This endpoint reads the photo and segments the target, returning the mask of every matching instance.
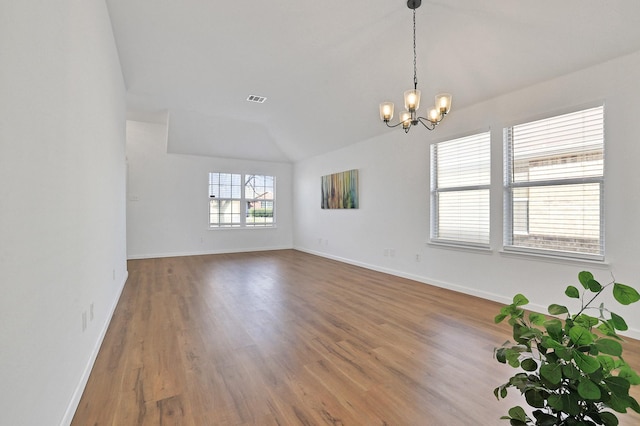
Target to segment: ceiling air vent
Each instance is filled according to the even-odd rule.
[[[264,103],[267,98],[262,96],[254,95],[249,95],[247,99],[247,101],[251,102],[260,103]]]

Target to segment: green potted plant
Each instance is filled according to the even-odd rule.
[[[600,425],[611,426],[618,425],[618,417],[612,412],[625,413],[628,408],[640,413],[640,405],[629,393],[630,386],[640,384],[640,376],[623,360],[621,339],[616,332],[629,329],[624,319],[606,308],[603,302],[596,306],[596,300],[607,289],[611,288],[615,300],[621,304],[628,305],[639,300],[640,295],[633,287],[613,282],[603,286],[586,270],[577,275],[583,291],[572,285],[566,288],[565,295],[581,301],[581,309],[573,316],[567,307],[559,304],[552,304],[548,307],[549,317],[536,312],[527,313],[522,307],[529,303],[525,296],[518,294],[513,299],[513,303],[503,307],[495,319],[495,324],[507,319],[512,328],[514,342],[507,342],[495,350],[495,359],[519,370],[509,381],[495,388],[494,393],[497,399],[506,398],[509,387],[518,389],[532,410],[532,419],[521,406],[514,406],[503,419],[509,420],[511,425],[564,426],[579,425]]]

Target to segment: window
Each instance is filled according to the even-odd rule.
[[[247,208],[246,215],[246,226],[273,226],[274,222],[274,176],[252,175],[245,175],[245,183],[244,190],[245,204]]]
[[[510,127],[504,130],[505,154],[505,248],[584,258],[600,259],[604,257],[603,213],[604,153],[604,131],[603,106]]]
[[[275,178],[272,176],[245,174],[217,173],[209,173],[209,227],[214,228],[245,227],[273,227],[275,223]]]
[[[490,133],[486,132],[462,138],[438,143],[431,146],[431,241],[485,247],[489,247],[490,229]]]

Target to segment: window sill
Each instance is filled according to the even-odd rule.
[[[431,246],[439,248],[457,250],[469,251],[477,253],[486,254],[491,254],[493,251],[489,246],[475,245],[438,241],[430,241],[426,243],[427,246]]]
[[[208,227],[207,230],[210,231],[227,231],[250,230],[263,230],[276,229],[278,225],[273,225],[275,226],[263,226],[255,227],[249,226],[227,227]]]
[[[600,259],[595,258],[592,259],[559,254],[551,254],[518,249],[510,249],[504,246],[503,249],[499,250],[500,255],[509,257],[532,258],[552,263],[558,263],[565,264],[569,263],[578,264],[586,264],[604,269],[608,269],[609,263],[605,260],[604,256]]]

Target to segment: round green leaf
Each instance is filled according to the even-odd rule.
[[[559,384],[562,379],[562,365],[555,363],[549,363],[541,366],[540,371],[541,376],[545,378],[548,381],[553,384]]]
[[[516,348],[517,349],[508,348],[505,353],[506,355],[506,360],[511,367],[516,368],[520,366],[519,358],[520,356],[520,351]]]
[[[503,321],[507,316],[506,314],[499,314],[494,317],[494,323],[498,324],[499,323]]]
[[[514,296],[513,300],[513,304],[516,306],[521,306],[525,305],[529,303],[529,301],[525,296],[521,294],[518,294]]]
[[[601,419],[603,422],[604,426],[618,426],[619,422],[617,418],[613,413],[607,412],[600,412],[599,414]]]
[[[596,292],[598,292],[602,290],[602,286],[599,282],[594,279],[590,279],[587,284],[590,291],[598,293]]]
[[[597,358],[600,363],[602,367],[605,371],[611,371],[615,369],[615,364],[614,359],[607,355],[598,355]]]
[[[529,316],[529,319],[531,323],[537,325],[537,326],[541,326],[545,323],[546,319],[547,318],[543,315],[539,313],[532,312]]]
[[[563,325],[562,321],[556,318],[552,318],[545,321],[544,326],[547,331],[551,333],[561,332],[562,330]]]
[[[556,349],[555,352],[556,357],[562,359],[566,361],[570,361],[572,359],[572,355],[575,349],[571,348],[562,347],[561,349]]]
[[[507,383],[495,388],[493,392],[497,400],[500,400],[500,397],[504,399],[507,395],[508,391],[507,390],[508,383]]]
[[[630,385],[629,381],[622,377],[618,377],[614,376],[612,377],[608,377],[603,380],[607,385],[612,394],[619,396],[628,396]]]
[[[513,337],[516,342],[521,344],[525,344],[528,339],[524,338],[523,340],[522,335],[527,333],[528,329],[527,327],[522,326],[519,324],[514,324],[513,327]]]
[[[618,356],[622,356],[622,348],[621,344],[617,341],[610,339],[600,339],[596,341],[595,345],[598,351],[609,355]]]
[[[635,386],[640,384],[640,375],[627,365],[625,365],[620,368],[619,375],[619,377],[622,377],[626,379],[630,382],[630,384]]]
[[[586,290],[588,287],[588,282],[594,278],[592,274],[593,273],[591,273],[587,271],[581,271],[578,275],[579,282],[580,282]]]
[[[536,410],[532,413],[536,419],[537,420],[536,425],[543,426],[555,426],[557,423],[557,418],[554,416],[546,413],[541,410]]]
[[[574,319],[574,323],[582,326],[589,329],[597,325],[600,321],[598,318],[590,316],[585,314],[581,314],[576,318]]]
[[[612,322],[610,321],[605,321],[607,322],[603,322],[596,328],[605,335],[612,337],[616,337],[616,334],[615,329]]]
[[[581,346],[588,345],[593,342],[593,335],[590,331],[583,327],[578,325],[576,325],[569,330],[569,335],[573,343],[577,346]]]
[[[531,371],[536,371],[538,366],[536,361],[530,358],[526,358],[528,359],[524,359],[521,363],[521,368],[526,371],[533,372]]]
[[[516,375],[512,376],[509,380],[509,381],[508,385],[513,386],[522,391],[524,389],[531,384],[531,382],[527,373],[517,373]]]
[[[623,318],[616,314],[612,312],[611,313],[611,321],[614,326],[616,330],[624,331],[628,330],[628,326]]]
[[[556,410],[561,411],[566,411],[565,409],[564,402],[559,394],[553,394],[549,396],[548,401],[549,405]]]
[[[564,306],[556,304],[550,304],[548,308],[548,312],[552,315],[558,315],[562,314],[567,313],[569,312],[567,308]]]
[[[578,368],[584,372],[584,373],[589,374],[593,373],[600,368],[600,364],[597,358],[593,357],[589,355],[578,351],[573,351],[573,358]]]
[[[629,286],[615,282],[613,290],[613,294],[616,300],[620,303],[624,305],[628,305],[637,301],[640,300],[640,294],[633,288]]]
[[[567,378],[575,380],[579,379],[581,376],[581,372],[572,364],[574,363],[568,363],[562,366],[562,372],[564,377]]]
[[[513,419],[519,420],[525,422],[529,419],[528,418],[523,408],[519,406],[516,406],[511,408],[508,412],[509,416]]]
[[[626,396],[620,396],[612,394],[607,402],[607,406],[611,408],[615,411],[621,413],[626,413],[629,406],[629,402]]]
[[[525,392],[525,399],[530,406],[536,408],[541,408],[545,407],[545,394],[538,390],[530,389]]]
[[[597,384],[593,383],[590,379],[584,379],[579,382],[578,387],[578,392],[581,397],[588,400],[599,400],[601,397],[601,393],[600,389]]]
[[[561,395],[563,400],[564,400],[564,404],[566,408],[566,412],[570,414],[575,416],[579,415],[581,409],[580,402],[581,402],[578,394],[572,391],[571,393]]]
[[[579,298],[580,296],[579,290],[574,286],[571,286],[571,285],[567,287],[564,294],[571,298]]]

